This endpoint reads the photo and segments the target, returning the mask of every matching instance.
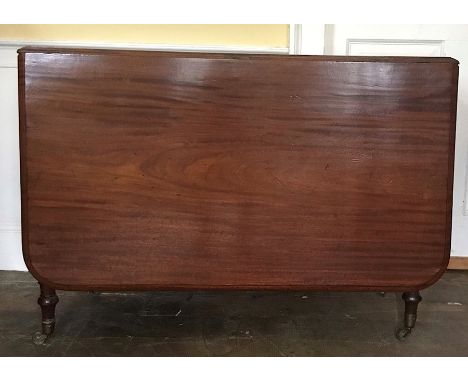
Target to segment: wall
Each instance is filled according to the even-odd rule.
[[[58,42],[68,44],[137,47],[152,49],[184,49],[207,51],[226,51],[288,53],[290,48],[294,52],[306,54],[362,54],[393,54],[450,55],[460,60],[460,77],[454,198],[452,251],[453,259],[464,259],[462,267],[468,268],[468,129],[468,70],[465,66],[468,56],[468,25],[373,25],[304,25],[289,30],[289,25],[92,25],[0,25],[0,269],[26,270],[22,259],[21,246],[19,184],[19,170],[16,49],[24,43]]]
[[[22,257],[21,240],[19,163],[18,130],[17,77],[16,50],[24,44],[52,44],[134,48],[172,50],[227,51],[273,53],[287,54],[289,50],[289,25],[283,25],[0,25],[0,269],[9,270],[26,270]]]
[[[289,43],[289,25],[255,25],[0,25],[0,40],[46,41],[105,42],[117,43],[164,44],[224,45],[287,48]]]

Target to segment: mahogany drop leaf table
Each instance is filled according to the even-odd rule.
[[[374,291],[402,292],[406,307],[404,325],[397,335],[403,339],[415,325],[419,291],[437,281],[446,269],[450,251],[453,165],[457,96],[458,62],[452,58],[246,55],[69,49],[28,47],[19,50],[19,85],[23,253],[28,268],[41,285],[39,304],[42,309],[42,332],[35,340],[42,343],[55,329],[56,290],[94,291],[240,289]]]

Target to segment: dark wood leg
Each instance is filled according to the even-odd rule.
[[[38,304],[40,305],[42,313],[42,331],[34,334],[33,339],[34,344],[43,344],[49,336],[53,333],[55,326],[55,307],[59,300],[57,294],[56,296],[55,290],[43,284],[39,283],[40,287],[40,296],[38,299]]]
[[[406,292],[402,294],[402,298],[405,302],[404,327],[397,331],[397,338],[400,340],[404,340],[411,332],[415,325],[417,318],[417,312],[418,304],[422,301],[422,297],[420,296],[419,292]]]

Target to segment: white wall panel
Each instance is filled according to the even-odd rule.
[[[346,54],[350,55],[373,56],[378,55],[401,56],[415,56],[436,57],[444,56],[444,41],[438,40],[416,40],[394,39],[347,39]]]
[[[4,48],[0,48],[0,269],[11,270],[27,270],[22,257],[21,238],[20,197],[19,162],[18,114],[18,97],[16,55],[16,47]]]

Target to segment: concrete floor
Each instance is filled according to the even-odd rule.
[[[418,322],[415,330],[406,342],[401,343],[394,338],[395,328],[400,325],[403,312],[403,303],[399,294],[389,293],[383,297],[376,293],[296,292],[168,292],[113,294],[108,293],[58,292],[60,301],[57,307],[57,324],[54,336],[44,345],[33,345],[31,336],[40,326],[40,315],[37,303],[38,285],[28,273],[0,271],[0,356],[468,356],[468,272],[448,271],[437,284],[422,292],[423,301],[420,305]]]

